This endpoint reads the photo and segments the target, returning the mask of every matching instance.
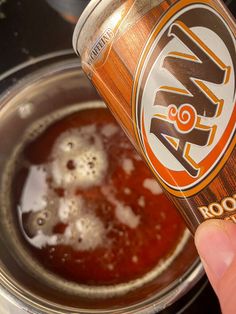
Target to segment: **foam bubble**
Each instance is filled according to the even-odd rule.
[[[137,228],[140,222],[140,216],[136,215],[135,214],[132,210],[132,208],[128,206],[125,206],[121,204],[121,203],[116,206],[115,213],[116,217],[119,221],[127,226],[132,229]]]
[[[152,179],[148,178],[143,181],[143,187],[149,190],[152,194],[157,195],[162,194],[163,192],[160,186],[155,179]]]
[[[140,220],[140,216],[136,215],[133,211],[131,207],[127,206],[121,202],[117,200],[113,191],[108,187],[103,186],[101,189],[102,192],[108,201],[115,206],[115,214],[118,221],[123,224],[133,229],[137,227],[139,224]]]
[[[96,132],[96,126],[94,125],[88,125],[90,126],[86,126],[79,128],[81,129],[72,129],[65,132],[61,134],[61,135],[57,140],[54,146],[53,151],[53,155],[57,155],[56,156],[60,155],[60,153],[67,153],[76,152],[80,149],[84,147],[83,146],[88,144],[88,142],[89,138],[94,136]]]
[[[132,160],[133,159],[125,158],[122,161],[122,165],[123,169],[126,173],[126,174],[130,175],[135,168]]]
[[[84,203],[84,201],[82,197],[81,196],[75,197],[76,196],[71,196],[71,197],[64,198],[66,197],[60,199],[59,204],[58,215],[61,222],[66,223],[67,223],[74,220],[77,217],[81,215],[83,209]]]
[[[73,223],[69,224],[65,231],[63,241],[64,244],[73,244],[76,249],[84,251],[85,250],[93,250],[100,246],[104,245],[105,233],[105,228],[103,222],[95,214],[89,213],[82,216]]]
[[[30,244],[37,248],[41,248],[47,245],[55,245],[59,244],[72,246],[75,250],[92,250],[107,243],[105,226],[100,218],[86,208],[84,201],[81,196],[71,198],[71,196],[60,199],[55,195],[53,197],[55,198],[59,208],[58,213],[56,208],[47,210],[46,216],[45,213],[46,210],[29,213],[29,216],[26,225],[22,223],[22,214],[20,217],[21,227],[24,235]],[[62,222],[67,225],[64,233],[55,234],[53,231],[58,222]]]
[[[27,213],[27,218],[24,223],[24,228],[27,234],[27,237],[30,237],[32,241],[37,235],[40,231],[46,235],[51,235],[53,232],[53,227],[58,223],[59,219],[57,213],[57,205],[55,204],[50,204],[48,201],[47,204],[45,208],[36,212],[32,211]],[[23,212],[19,209],[20,220],[22,221]]]
[[[58,239],[58,235],[49,235],[45,234],[42,230],[38,230],[36,235],[32,238],[27,235],[24,230],[23,228],[22,231],[25,237],[30,244],[36,248],[40,249],[47,246],[48,245],[56,245],[59,243]]]
[[[83,127],[79,129],[75,129],[65,132],[59,137],[54,145],[52,155],[53,163],[52,161],[51,170],[53,181],[56,186],[67,187],[71,186],[74,187],[86,188],[100,185],[107,172],[108,164],[107,155],[103,146],[102,140],[100,136],[96,134],[96,129],[94,125],[93,126]]]
[[[103,136],[104,135],[106,137],[111,137],[117,133],[119,129],[115,124],[111,123],[106,125],[102,128],[101,132]]]
[[[143,208],[145,207],[146,203],[144,196],[140,196],[138,199],[138,205]]]

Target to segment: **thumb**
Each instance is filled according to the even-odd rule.
[[[219,299],[223,314],[236,314],[236,300],[235,296],[236,286],[236,224],[229,221],[217,220],[208,220],[200,225],[197,230],[195,236],[195,243],[199,254],[208,277]]]

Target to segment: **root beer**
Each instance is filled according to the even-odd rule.
[[[14,174],[11,193],[17,212],[18,228],[33,259],[44,265],[44,271],[64,279],[77,284],[89,286],[92,292],[92,286],[108,286],[109,288],[105,295],[118,293],[139,287],[153,279],[166,269],[185,246],[189,237],[183,223],[174,206],[165,196],[148,169],[133,148],[129,141],[108,110],[104,108],[102,102],[93,102],[83,105],[79,104],[74,113],[68,112],[64,109],[33,124],[29,129],[15,156],[16,166],[12,170]]]
[[[81,17],[75,30],[73,41],[76,52],[80,54],[84,71],[92,81],[131,140],[163,188],[181,212],[188,226],[193,233],[203,220],[213,218],[230,219],[234,221],[236,212],[233,195],[235,195],[235,130],[236,116],[235,97],[236,57],[235,22],[221,0],[195,0],[133,1],[129,0],[100,2],[93,0]],[[223,200],[231,198],[232,202]]]

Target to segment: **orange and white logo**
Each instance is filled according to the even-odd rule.
[[[235,103],[236,95],[236,45],[235,36],[221,14],[206,0],[200,4],[194,0],[180,1],[170,9],[158,24],[151,35],[141,58],[136,74],[133,92],[133,109],[136,132],[140,146],[146,159],[153,171],[167,190],[177,196],[183,196],[182,191],[187,196],[193,195],[205,187],[216,175],[227,160],[235,145],[236,111]]]

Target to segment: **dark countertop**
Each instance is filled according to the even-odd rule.
[[[61,18],[59,14],[49,6],[45,0],[0,0],[0,36],[1,40],[0,55],[0,74],[13,67],[27,60],[41,55],[60,50],[72,48],[72,37],[74,26]],[[236,12],[236,0],[225,0],[232,12]],[[81,2],[86,0],[77,0]]]
[[[0,36],[1,40],[0,55],[0,75],[23,62],[42,55],[64,49],[72,49],[72,35],[74,26],[65,20],[43,0],[0,0]],[[188,295],[179,303],[170,309],[163,311],[163,314],[180,313],[203,314],[220,313],[220,309],[216,298],[213,291],[208,283],[198,298],[187,309],[180,312],[178,311],[198,292],[205,280],[204,278],[200,286],[196,287],[192,294]],[[226,2],[233,13],[236,13],[235,0],[228,0]],[[4,81],[0,81],[0,92],[4,85]]]
[[[1,59],[0,66],[0,73],[1,73],[29,59],[55,51],[71,48],[72,50],[72,35],[74,26],[63,20],[59,14],[55,11],[43,0],[31,1],[33,0],[0,0],[0,34],[1,42],[0,55]]]

